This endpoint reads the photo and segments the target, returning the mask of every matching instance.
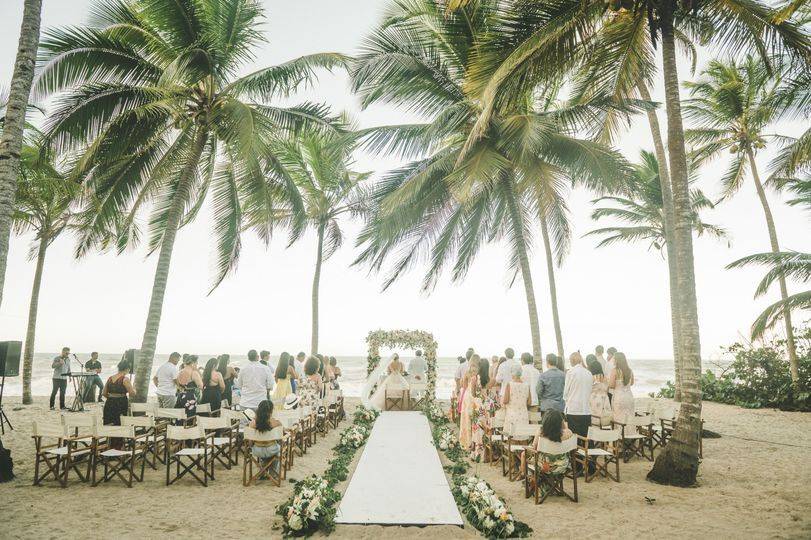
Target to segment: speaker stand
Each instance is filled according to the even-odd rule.
[[[5,383],[5,375],[2,375],[2,378],[0,378],[0,434],[5,434],[5,424],[7,423],[10,430],[14,429],[7,415],[6,415],[2,405],[3,392]]]

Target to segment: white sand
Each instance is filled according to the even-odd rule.
[[[655,485],[644,480],[651,463],[637,460],[622,465],[622,483],[618,484],[601,479],[581,486],[579,504],[552,498],[539,507],[523,496],[523,485],[506,481],[496,466],[474,465],[472,470],[486,479],[507,502],[515,516],[533,526],[537,537],[566,538],[670,537],[685,538],[811,538],[811,466],[807,465],[811,442],[811,414],[749,409],[707,403],[704,415],[708,428],[728,436],[705,440],[705,458],[700,471],[700,487],[689,490]],[[32,487],[33,449],[29,426],[34,419],[56,415],[47,410],[47,398],[37,398],[35,405],[13,411],[20,398],[10,398],[5,404],[16,429],[2,436],[3,444],[12,450],[17,480],[0,486],[0,538],[122,537],[127,538],[279,538],[281,529],[274,508],[291,494],[293,486],[284,483],[281,488],[266,484],[244,488],[241,483],[241,467],[229,471],[217,470],[217,478],[207,489],[185,481],[165,488],[163,472],[147,470],[145,482],[128,489],[119,482],[92,488],[74,481],[65,490],[51,482],[41,487]],[[424,528],[338,525],[332,536],[339,538],[481,538],[474,529],[443,526]],[[299,479],[324,470],[340,430],[334,430],[303,458],[297,459],[291,478]],[[653,505],[646,504],[644,497],[657,499]],[[752,443],[744,438],[772,441]],[[346,489],[346,481],[338,489]]]

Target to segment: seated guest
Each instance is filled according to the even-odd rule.
[[[502,398],[502,403],[506,410],[504,425],[504,429],[505,433],[509,433],[515,425],[529,424],[529,413],[528,408],[531,402],[529,389],[529,385],[521,380],[522,371],[520,365],[512,365],[511,376],[511,380],[506,383]]]
[[[572,368],[568,370],[565,376],[564,399],[567,424],[573,432],[583,437],[587,437],[591,419],[590,400],[593,382],[593,376],[584,365],[580,352],[573,352],[569,358]]]
[[[590,406],[592,418],[599,418],[599,426],[609,426],[612,418],[612,411],[607,392],[608,388],[608,383],[598,359],[595,355],[588,355],[586,358],[587,367],[594,377],[590,400]]]
[[[283,425],[279,421],[272,416],[273,410],[273,403],[269,400],[264,400],[257,406],[255,418],[250,422],[249,426],[255,429],[260,433],[265,433]],[[262,460],[268,460],[280,454],[280,445],[275,441],[271,442],[261,441],[254,441],[251,450],[253,456]],[[274,468],[278,473],[280,463],[277,462]]]
[[[86,372],[94,374],[92,377],[88,377],[85,386],[85,393],[82,399],[86,402],[91,402],[95,400],[95,390],[97,386],[99,389],[98,402],[102,402],[102,393],[104,385],[101,380],[100,375],[102,366],[98,358],[98,352],[92,352],[90,358],[84,365]]]
[[[543,417],[540,433],[540,436],[553,442],[561,442],[574,436],[573,432],[569,429],[565,420],[563,413],[557,410],[552,410]],[[551,454],[539,453],[539,468],[548,474],[557,475],[565,474],[569,468],[570,462],[568,454]],[[538,442],[537,435],[533,445],[537,448]]]
[[[539,405],[537,389],[538,381],[541,374],[539,370],[534,365],[534,359],[531,353],[525,352],[521,356],[522,381],[529,385],[531,401],[530,407],[532,411],[538,411],[538,405]]]
[[[565,405],[563,399],[563,394],[565,383],[565,374],[559,369],[556,355],[552,354],[548,354],[546,358],[547,369],[539,375],[536,387],[539,403],[540,411],[544,413],[550,410],[557,410],[563,412]]]
[[[188,417],[196,415],[196,407],[203,385],[202,377],[198,369],[198,359],[197,355],[185,355],[183,362],[184,364],[177,377],[177,384],[180,388],[176,398],[175,408],[184,408]]]
[[[274,400],[280,400],[285,399],[288,395],[293,394],[292,383],[296,378],[295,368],[289,363],[293,360],[291,355],[286,352],[282,352],[279,359],[275,374],[275,380],[276,384],[272,396]]]
[[[615,421],[623,423],[627,422],[629,418],[634,416],[635,412],[634,399],[631,387],[634,383],[634,375],[628,364],[625,354],[621,352],[616,352],[613,356],[615,366],[612,370],[608,380],[608,387],[613,390],[612,409],[613,417]]]
[[[122,359],[117,366],[117,373],[108,378],[102,393],[106,401],[103,410],[103,421],[104,425],[113,425],[117,426],[121,425],[120,419],[122,415],[126,415],[128,411],[128,397],[134,397],[136,392],[129,379],[132,369],[132,363],[126,359]],[[110,444],[114,448],[120,449],[123,442],[121,439],[113,439]]]
[[[218,358],[210,358],[205,367],[202,378],[204,383],[204,387],[200,404],[210,404],[212,412],[219,411],[221,407],[223,397],[223,393],[225,389],[225,382],[221,374],[217,370],[218,362]]]
[[[235,387],[239,390],[240,396],[240,407],[243,409],[250,409],[256,411],[260,403],[267,399],[268,391],[274,387],[274,380],[273,373],[266,367],[258,362],[258,355],[257,351],[252,349],[248,353],[249,364],[243,369],[239,373]]]

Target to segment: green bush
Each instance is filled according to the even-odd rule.
[[[811,411],[811,326],[798,333],[796,338],[800,377],[800,384],[798,390],[792,385],[784,340],[778,340],[757,348],[747,344],[736,343],[725,350],[734,356],[733,362],[718,374],[708,370],[702,374],[700,382],[704,400],[732,404],[749,408],[759,408],[772,407],[784,410]],[[675,387],[669,380],[657,395],[661,397],[673,398]]]

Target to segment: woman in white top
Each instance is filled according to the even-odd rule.
[[[531,403],[531,398],[529,390],[529,385],[521,381],[522,370],[520,365],[514,365],[511,369],[511,380],[507,382],[502,402],[506,410],[504,425],[504,429],[505,433],[509,433],[514,425],[529,424],[528,408]]]
[[[633,416],[635,411],[633,394],[631,388],[634,382],[634,375],[628,364],[624,353],[620,352],[615,352],[614,357],[615,367],[610,374],[608,384],[613,391],[612,405],[613,419],[618,422],[625,423]]]

